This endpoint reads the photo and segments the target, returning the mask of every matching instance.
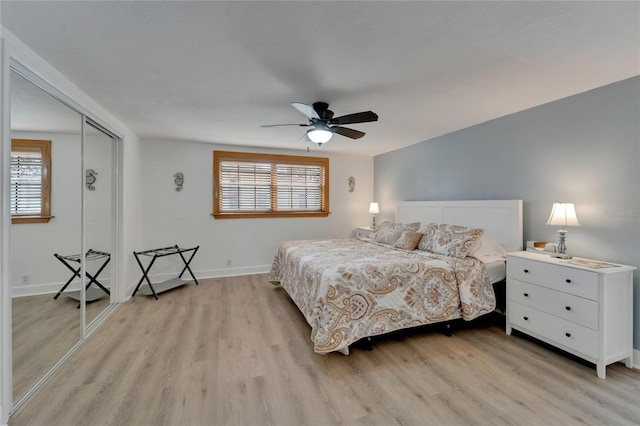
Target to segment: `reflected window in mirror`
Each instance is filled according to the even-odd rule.
[[[47,223],[50,219],[51,159],[51,140],[12,139],[11,158],[10,201],[12,224],[29,223]]]

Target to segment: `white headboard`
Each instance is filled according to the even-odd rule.
[[[522,200],[467,200],[463,201],[414,201],[398,202],[396,212],[396,222],[403,223],[413,222],[432,223],[442,223],[482,228],[486,231],[484,235],[503,244],[507,251],[517,251],[523,249],[523,229]]]

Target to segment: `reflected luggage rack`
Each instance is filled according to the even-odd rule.
[[[93,275],[85,271],[85,274],[89,281],[86,285],[85,290],[86,294],[85,298],[87,303],[95,301],[101,298],[105,295],[110,295],[110,291],[98,281],[98,277],[110,261],[110,253],[89,249],[85,255],[85,261],[92,261],[104,259],[104,261],[98,269]],[[74,273],[54,297],[55,300],[62,294],[76,300],[80,301],[80,290],[71,291],[65,293],[66,289],[76,277],[80,277],[81,264],[82,258],[81,254],[67,255],[60,255],[54,252],[54,256],[70,270]],[[72,266],[70,262],[78,263],[77,267]],[[98,288],[90,287],[94,283]]]

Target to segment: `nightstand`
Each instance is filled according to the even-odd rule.
[[[506,320],[506,332],[509,336],[514,329],[596,364],[598,377],[604,379],[606,375],[606,365],[623,360],[628,368],[632,368],[633,346],[633,272],[635,267],[576,258],[569,260],[554,258],[546,254],[527,252],[507,253]]]
[[[373,229],[370,227],[357,227],[355,231],[355,234],[356,238],[366,238],[370,236],[373,232]]]

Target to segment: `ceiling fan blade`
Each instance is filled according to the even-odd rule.
[[[356,130],[339,126],[333,126],[329,129],[334,133],[336,133],[349,138],[356,139],[362,138],[365,134],[366,133]]]
[[[288,126],[292,126],[307,127],[311,125],[309,124],[300,124],[296,123],[294,124],[276,124],[262,125],[259,127],[273,127]]]
[[[299,142],[307,143],[311,141],[310,140],[308,137],[307,132],[305,132],[300,139]]]
[[[317,112],[316,112],[312,106],[301,103],[296,102],[292,102],[291,105],[306,116],[311,119],[313,118],[320,119],[320,117]]]
[[[331,124],[350,124],[377,121],[379,116],[371,111],[364,111],[366,112],[361,112],[342,116],[334,118],[328,121]]]

